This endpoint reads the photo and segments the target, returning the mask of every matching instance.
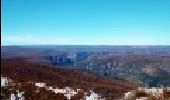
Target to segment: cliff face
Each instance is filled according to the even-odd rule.
[[[29,82],[41,82],[45,83],[49,86],[64,87],[68,87],[66,86],[72,87],[75,89],[81,88],[82,90],[88,92],[89,90],[93,90],[97,93],[102,95],[103,97],[107,97],[111,99],[120,98],[122,97],[125,92],[135,89],[137,87],[133,84],[128,82],[119,81],[115,81],[99,77],[95,75],[87,73],[80,72],[70,69],[63,69],[36,63],[24,62],[26,61],[11,59],[1,59],[1,74],[4,76],[8,77],[16,82],[22,83]]]

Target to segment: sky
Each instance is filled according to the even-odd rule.
[[[1,45],[170,45],[170,0],[1,0]]]

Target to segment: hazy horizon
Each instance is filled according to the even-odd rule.
[[[91,44],[87,45],[82,45],[76,44],[78,45],[72,44],[55,44],[57,45],[53,44],[33,44],[31,45],[1,45],[1,47],[4,46],[4,47],[7,46],[27,46],[25,47],[32,46],[123,46],[127,47],[125,46],[129,47],[127,46],[134,47],[132,46],[137,47],[148,47],[161,46],[170,46],[170,45],[95,45]]]

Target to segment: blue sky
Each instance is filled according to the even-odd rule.
[[[56,44],[79,45],[140,45],[170,45],[170,0],[2,0],[1,9],[1,35],[1,39],[2,45],[44,45],[50,44],[54,45]]]

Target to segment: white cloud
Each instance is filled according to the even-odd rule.
[[[24,34],[20,35],[3,35],[1,39],[2,45],[32,45],[41,44],[39,45],[44,44],[55,44],[53,45],[58,44],[62,44],[75,43],[76,40],[74,39],[68,38],[52,37],[35,36],[34,36],[27,34],[22,35]]]

